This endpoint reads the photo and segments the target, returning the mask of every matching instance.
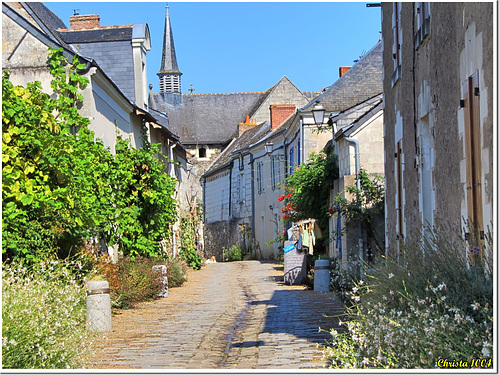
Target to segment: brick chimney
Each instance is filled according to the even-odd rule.
[[[341,77],[351,68],[347,66],[343,66],[339,68],[339,77]]]
[[[84,30],[98,28],[100,27],[100,16],[95,14],[96,15],[74,15],[70,17],[70,30]]]
[[[294,104],[280,104],[276,105],[270,105],[271,119],[271,128],[274,129],[278,128],[290,115],[294,113],[296,108]]]

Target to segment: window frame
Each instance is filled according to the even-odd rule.
[[[393,48],[392,48],[394,64],[393,69],[393,73],[391,79],[392,87],[394,87],[401,77],[402,53],[401,49],[403,40],[402,36],[401,23],[401,17],[402,3],[398,2],[394,2],[393,5],[392,18],[393,40]]]
[[[416,20],[417,30],[414,36],[414,45],[416,51],[430,34],[430,19],[431,15],[430,10],[430,2],[416,2],[415,5],[415,14]]]

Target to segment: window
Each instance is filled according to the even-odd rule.
[[[206,148],[202,147],[198,149],[199,153],[199,158],[205,158],[206,156]]]
[[[414,36],[415,49],[418,49],[421,44],[426,37],[430,34],[430,2],[416,2],[415,5],[415,15],[416,19],[417,31]]]
[[[243,203],[243,202],[245,199],[246,192],[245,185],[245,177],[244,173],[240,173],[240,174],[238,177],[238,199],[239,203]]]
[[[276,157],[275,156],[271,156],[271,180],[272,190],[275,190],[276,186],[276,176],[275,161]]]
[[[462,85],[464,98],[463,102],[465,126],[465,134],[464,138],[466,155],[465,154],[466,166],[467,214],[469,222],[478,233],[480,237],[480,241],[484,239],[484,234],[482,204],[482,192],[481,147],[480,140],[481,136],[480,129],[479,99],[479,82],[478,71],[468,78]]]
[[[279,155],[275,155],[271,157],[271,175],[272,189],[275,190],[277,185],[277,184],[281,182],[280,163],[280,157]]]
[[[396,232],[399,240],[403,238],[403,217],[404,213],[403,208],[403,179],[402,175],[403,171],[403,165],[402,144],[402,140],[397,142],[395,157],[396,159],[396,187],[397,199],[396,203],[397,219],[397,230]]]
[[[258,194],[261,194],[263,190],[262,187],[262,163],[260,162],[258,163],[257,164],[257,186]]]
[[[394,72],[391,81],[393,87],[399,79],[401,75],[401,64],[402,56],[401,49],[402,41],[401,18],[401,3],[395,2],[393,5],[393,15],[392,19],[393,33],[393,52],[394,68]]]
[[[239,170],[243,170],[244,168],[244,159],[243,155],[240,154],[239,159]]]
[[[300,165],[301,161],[301,154],[300,149],[301,143],[301,139],[299,136],[298,140],[298,144],[297,145],[299,152],[297,154],[297,164]]]
[[[275,170],[277,184],[281,182],[281,175],[280,171],[281,165],[280,160],[280,156],[276,156],[275,159],[276,165]]]

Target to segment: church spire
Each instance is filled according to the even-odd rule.
[[[165,24],[163,44],[162,61],[161,68],[157,75],[159,76],[160,84],[160,93],[181,93],[180,77],[182,74],[178,68],[175,52],[173,37],[170,21],[168,2],[166,8]]]

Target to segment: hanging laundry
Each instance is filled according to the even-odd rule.
[[[302,243],[303,246],[310,248],[312,247],[310,242],[310,235],[308,230],[304,230],[303,232]]]

